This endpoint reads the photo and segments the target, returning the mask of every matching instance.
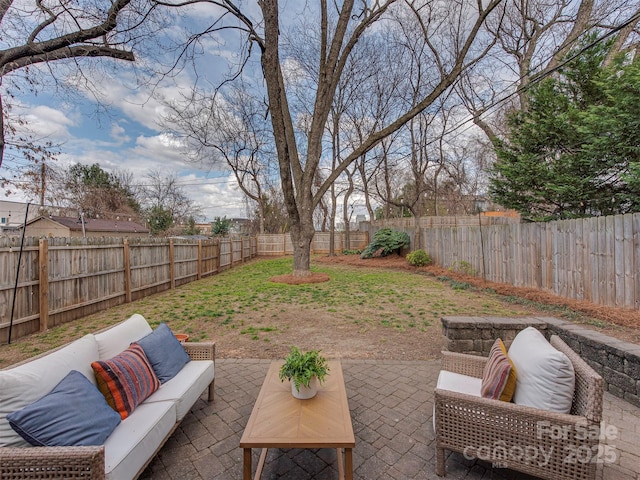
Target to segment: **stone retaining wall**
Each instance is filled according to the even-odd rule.
[[[552,335],[558,335],[596,371],[603,377],[605,389],[614,395],[640,407],[640,346],[610,337],[575,324],[552,317],[530,317],[516,318],[494,317],[460,317],[448,316],[441,319],[448,350],[456,352],[487,356],[495,338],[501,338],[508,348],[518,332],[529,326],[533,326],[539,330],[548,338]]]

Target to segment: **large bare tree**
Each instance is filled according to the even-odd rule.
[[[127,61],[134,61],[133,47],[153,31],[151,15],[157,5],[151,0],[0,0],[0,9],[0,111],[0,167],[8,139],[5,134],[13,87],[18,90],[26,85],[29,89],[37,90],[37,77],[40,72],[49,84],[62,81],[52,64],[65,63],[74,72],[81,73],[87,65],[84,59],[102,57]],[[80,81],[91,83],[88,76],[83,76]]]
[[[163,120],[164,127],[174,132],[183,140],[185,154],[196,162],[227,167],[232,171],[241,190],[247,198],[254,202],[257,206],[260,233],[265,233],[265,221],[271,201],[270,195],[277,180],[277,168],[273,143],[273,138],[267,116],[268,108],[264,101],[256,95],[256,91],[239,81],[224,92],[211,91],[207,92],[194,87],[188,94],[179,99],[167,103],[170,112]]]
[[[335,180],[356,160],[429,106],[453,85],[462,72],[481,58],[492,44],[492,37],[484,27],[486,21],[501,0],[480,1],[456,0],[452,2],[396,0],[347,0],[331,2],[324,0],[300,7],[310,9],[300,17],[313,18],[317,23],[320,34],[316,45],[315,78],[306,83],[313,95],[307,97],[308,117],[303,121],[295,117],[290,102],[293,85],[287,80],[296,67],[285,54],[281,32],[288,26],[280,18],[279,0],[258,0],[259,12],[229,0],[207,1],[215,6],[218,14],[209,29],[200,35],[220,34],[233,27],[246,33],[244,51],[250,54],[254,45],[258,47],[263,78],[266,86],[270,115],[278,159],[280,182],[291,224],[291,233],[294,251],[293,274],[297,276],[310,276],[310,246],[315,233],[314,210]],[[349,59],[365,36],[379,34],[379,27],[384,25],[390,9],[408,9],[411,21],[418,22],[425,38],[433,74],[428,77],[421,95],[416,102],[397,111],[387,122],[368,134],[359,145],[342,155],[338,164],[318,185],[314,184],[323,155],[327,122],[338,86]],[[234,17],[237,22],[224,24]]]

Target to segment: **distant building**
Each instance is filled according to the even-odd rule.
[[[212,227],[212,226],[211,222],[207,223],[198,223],[194,226],[199,230],[200,234],[207,236],[211,235]]]
[[[4,201],[0,200],[0,234],[15,235],[20,234],[25,220],[25,215],[27,212],[27,203],[22,202]],[[44,206],[36,204],[29,204],[28,214],[26,218],[27,222],[46,215],[53,214],[60,216],[74,216],[78,214],[77,210],[60,207]]]
[[[149,230],[145,227],[135,222],[128,220],[85,219],[68,217],[50,216],[41,216],[26,223],[26,236],[39,237],[140,237],[149,235]]]
[[[244,218],[230,218],[231,222],[230,233],[234,234],[238,234],[245,235],[251,234],[252,225],[252,221],[248,219]]]

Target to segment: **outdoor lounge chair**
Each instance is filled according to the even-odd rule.
[[[436,473],[440,476],[445,476],[445,449],[461,453],[467,458],[477,458],[491,462],[494,467],[504,467],[549,480],[572,479],[595,479],[597,462],[603,460],[599,447],[602,410],[603,379],[557,336],[552,336],[551,345],[566,355],[573,365],[575,373],[575,386],[570,413],[559,413],[503,401],[484,398],[470,394],[436,388],[434,403],[434,424],[436,440]],[[443,352],[442,370],[476,378],[470,382],[478,382],[482,377],[487,358],[459,353]]]

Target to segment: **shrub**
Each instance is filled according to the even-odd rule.
[[[449,269],[455,271],[471,276],[476,276],[477,272],[469,262],[463,260],[461,261],[456,261]]]
[[[225,236],[229,234],[231,228],[232,220],[226,218],[226,216],[222,218],[216,216],[213,223],[212,221],[212,235],[217,236]]]
[[[409,263],[414,266],[421,267],[427,265],[431,265],[432,261],[429,255],[422,249],[418,249],[408,254],[406,258]]]
[[[410,239],[407,233],[394,230],[390,228],[382,228],[375,233],[372,241],[363,251],[360,258],[371,258],[376,252],[380,251],[381,256],[386,256],[395,252],[399,254],[401,249],[409,246],[410,242]]]

